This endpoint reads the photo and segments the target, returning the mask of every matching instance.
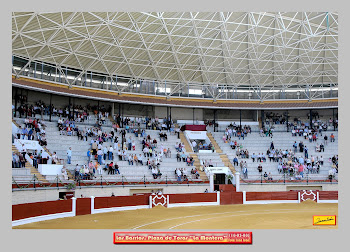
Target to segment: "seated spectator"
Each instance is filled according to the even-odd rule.
[[[265,172],[263,175],[264,179],[267,180],[268,176],[269,175]]]
[[[157,179],[158,170],[154,167],[151,169],[152,174],[154,179]]]

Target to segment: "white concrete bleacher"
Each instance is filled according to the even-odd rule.
[[[19,184],[20,183],[26,183],[32,181],[34,177],[31,173],[30,169],[26,168],[12,168],[12,176],[15,182]]]
[[[158,135],[159,131],[150,130],[146,130],[146,133],[151,135],[152,138],[156,138],[158,142],[158,147],[162,142],[165,148],[170,148],[172,155],[171,159],[163,157],[160,167],[162,174],[162,178],[154,180],[150,170],[144,165],[129,165],[127,161],[119,161],[116,153],[114,151],[114,163],[118,163],[121,174],[112,175],[108,175],[106,171],[103,171],[103,179],[110,181],[121,181],[123,175],[123,179],[129,181],[140,181],[144,179],[151,181],[172,180],[177,180],[174,172],[176,168],[186,168],[189,179],[192,167],[183,162],[177,162],[176,157],[175,143],[180,141],[176,135],[172,135],[168,132],[168,141],[161,142]],[[46,136],[48,144],[47,147],[51,153],[56,152],[59,158],[64,160],[65,165],[74,175],[74,169],[76,164],[81,165],[87,163],[87,151],[90,147],[90,136],[87,141],[78,140],[77,136],[70,136],[60,135],[58,130],[57,123],[58,117],[52,117],[52,122],[44,120],[46,127]],[[321,167],[320,174],[327,175],[330,167],[329,158],[338,153],[337,140],[338,142],[338,131],[333,132],[335,136],[336,141],[325,146],[325,152],[319,153],[315,153],[315,143],[310,143],[302,137],[292,137],[291,133],[275,131],[273,138],[276,149],[292,149],[292,145],[295,141],[299,142],[301,139],[309,149],[309,156],[314,155],[323,156],[325,164]],[[243,140],[237,141],[243,144],[243,149],[248,149],[250,154],[262,152],[266,153],[270,145],[271,139],[267,137],[260,137],[258,131],[258,125],[252,125],[252,132]],[[228,155],[231,164],[236,151],[231,149],[228,143],[224,143],[222,139],[223,132],[211,132],[214,138],[224,153]],[[217,153],[197,153],[200,161],[212,159],[213,166],[224,166],[219,154]],[[262,163],[263,171],[274,175],[278,175],[277,168],[277,163],[267,161],[266,163]],[[136,151],[127,151],[127,153],[138,154],[142,153],[141,137],[137,138],[133,133],[126,133],[126,139],[130,136],[136,141]],[[251,158],[247,159],[242,159],[248,163],[248,175],[258,175],[257,164],[252,162]],[[76,123],[80,128],[85,129],[96,123],[95,117],[89,121],[84,123]],[[72,161],[71,165],[66,165],[66,151],[72,146]],[[102,126],[102,130],[110,132],[112,123],[107,119],[105,124]],[[53,182],[57,176],[47,176],[46,179]],[[23,124],[24,119],[15,118],[18,123]],[[113,143],[110,142],[103,143],[108,147]],[[330,135],[330,130],[322,133]],[[59,176],[60,180],[64,181],[63,176]],[[145,124],[141,124],[141,128],[144,128]],[[36,115],[37,119],[42,116]],[[284,128],[285,125],[278,125]],[[246,124],[242,121],[243,126]],[[99,179],[96,172],[97,179]],[[317,177],[317,175],[310,174]],[[111,162],[107,160],[107,163]]]
[[[316,152],[316,142],[311,143],[302,137],[293,137],[290,132],[274,132],[273,137],[261,137],[259,133],[253,132],[244,139],[238,140],[237,136],[233,138],[239,143],[242,143],[244,150],[248,149],[250,157],[247,159],[242,159],[238,157],[239,162],[242,160],[247,162],[248,175],[260,175],[257,169],[258,163],[252,161],[251,156],[254,152],[256,154],[264,152],[264,155],[269,148],[272,140],[274,143],[275,149],[288,150],[293,149],[293,144],[295,140],[298,144],[301,140],[308,148],[309,157],[314,156],[322,156],[324,160],[324,164],[319,171],[319,175],[324,175],[323,178],[326,177],[331,166],[329,159],[333,156],[338,154],[338,131],[323,131],[323,136],[327,134],[328,138],[332,132],[335,136],[335,142],[330,143],[329,139],[324,152]],[[222,138],[224,134],[223,132],[213,132],[212,135],[224,153],[226,154],[233,165],[233,159],[236,155],[236,150],[231,149],[229,143],[225,143]],[[270,162],[267,157],[267,162],[261,163],[263,168],[263,174],[266,170],[267,173],[271,172],[272,175],[276,177],[279,175],[277,168],[278,164],[277,162]],[[296,154],[297,157],[302,156],[304,157],[304,153],[298,152]],[[310,178],[315,177],[316,179],[318,174],[309,174]],[[323,137],[317,141],[319,143],[323,142]],[[241,169],[236,166],[237,171]]]
[[[153,179],[151,172],[146,165],[129,165],[127,161],[119,161],[116,151],[114,154],[114,158],[113,162],[119,165],[120,174],[108,175],[108,171],[103,171],[103,179],[109,181],[121,181],[123,175],[123,180],[132,181],[139,181],[145,179],[147,181],[176,180],[175,174],[174,172],[176,168],[186,168],[186,174],[190,179],[190,173],[191,167],[186,165],[184,162],[177,162],[176,155],[175,143],[181,141],[177,137],[177,135],[172,135],[168,132],[168,141],[160,141],[159,136],[159,131],[150,130],[146,130],[146,133],[150,135],[152,138],[156,138],[158,143],[158,147],[162,144],[166,148],[171,150],[171,158],[167,158],[163,157],[163,160],[160,165],[160,170],[162,174],[161,179]],[[44,122],[47,125],[46,130],[47,146],[51,153],[56,152],[59,158],[63,158],[65,161],[64,163],[67,169],[69,169],[73,175],[76,164],[80,166],[87,163],[87,152],[90,147],[91,138],[89,136],[87,141],[78,140],[77,136],[72,136],[60,135],[57,126],[57,122]],[[135,141],[136,147],[136,151],[126,151],[127,155],[132,154],[143,154],[142,151],[141,137],[136,137],[134,133],[126,133],[126,139],[130,136]],[[66,162],[66,153],[69,147],[72,147],[72,157],[70,166]],[[102,131],[110,132],[112,128],[108,127],[102,126]],[[103,146],[109,147],[114,144],[109,141],[104,143]],[[91,126],[78,126],[84,129]],[[107,165],[112,161],[106,160]],[[96,174],[96,179],[100,179],[98,175]],[[47,176],[47,179],[56,179],[49,177]],[[144,164],[147,159],[144,157]]]

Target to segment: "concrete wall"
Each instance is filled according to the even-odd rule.
[[[186,120],[192,120],[193,118],[193,109],[189,108],[181,108],[173,107],[171,110],[171,115],[173,120],[179,120],[177,119]],[[196,108],[195,110],[194,108],[194,119],[200,121],[204,119],[203,112],[205,110]]]
[[[177,119],[188,120],[192,120],[193,118],[193,109],[191,108],[181,108],[173,107],[171,110],[171,115],[173,120],[179,120]],[[167,116],[167,107],[163,107],[159,106],[157,107],[155,107],[155,116],[158,116],[158,118],[163,118]],[[194,109],[194,119],[199,121],[203,120],[203,109],[196,109],[198,108]]]
[[[216,120],[239,120],[240,118],[240,111],[238,110],[218,109],[217,108],[216,116]],[[256,121],[256,115],[257,111],[255,110],[242,110],[241,114],[242,120],[243,121]],[[214,110],[212,109],[204,109],[203,113],[203,117],[206,119],[213,120],[214,118]]]
[[[133,195],[129,190],[136,189],[141,189],[162,190],[164,194],[185,193],[203,193],[207,188],[209,191],[209,184],[205,185],[167,185],[169,186],[161,185],[153,185],[145,187],[144,186],[140,187],[133,186],[117,187],[91,188],[85,188],[79,189],[78,187],[75,191],[75,197],[80,198],[82,194],[85,197],[95,196],[96,197],[102,197],[111,196],[112,192],[117,196],[124,196]],[[58,200],[59,196],[59,192],[67,192],[66,189],[45,189],[41,190],[30,190],[12,191],[12,204],[18,204],[35,202],[48,201]]]
[[[320,120],[328,120],[333,117],[333,110],[331,109],[318,109],[312,111],[317,111],[320,117]],[[289,113],[290,119],[294,120],[292,119],[295,117],[307,118],[308,114],[309,114],[309,110],[290,110]],[[335,109],[335,116],[338,112],[338,109]]]
[[[19,89],[16,94],[21,94],[21,93],[26,96],[29,104],[34,104],[39,100],[43,101],[46,105],[50,105],[50,95],[49,93],[41,92],[30,90]],[[57,95],[53,94],[52,97],[52,103],[55,107],[60,108],[62,108],[68,106],[69,102],[69,97],[67,96]],[[80,105],[85,106],[88,104],[93,105],[97,105],[99,101],[90,99],[78,98],[71,97],[71,104],[73,104],[73,99],[75,105]],[[100,106],[104,105],[107,109],[109,105],[113,103],[105,101],[100,101]],[[12,91],[13,99],[13,104],[14,102],[15,88],[14,90],[14,87]],[[17,107],[21,104],[18,102]]]
[[[130,104],[122,103],[124,104],[120,104],[120,112],[121,114],[124,113],[124,116],[132,116],[141,117],[148,116],[153,117],[154,115],[154,111],[153,106],[142,105],[136,104]],[[114,103],[114,112],[116,115],[119,114],[119,103]]]

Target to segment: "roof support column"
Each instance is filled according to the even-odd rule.
[[[172,107],[169,107],[170,117],[170,125],[172,120],[171,109]]]
[[[262,124],[262,128],[264,128],[264,123],[265,119],[264,116],[264,110],[261,110],[261,118]]]
[[[15,87],[15,108],[14,117],[18,116],[17,115],[17,108],[18,94],[18,89],[19,88]]]
[[[288,119],[288,110],[286,110],[286,123],[287,133],[289,131],[289,127],[288,122],[289,124]]]
[[[167,115],[166,119],[167,129],[169,129],[169,108],[167,105]]]
[[[310,118],[310,130],[312,127],[312,109],[309,110],[310,115],[309,120]]]
[[[53,108],[52,110],[52,93],[50,93],[50,112],[48,113],[50,113],[49,117],[50,115],[49,119],[50,123],[51,121]]]
[[[241,109],[239,110],[240,114],[240,131],[242,128],[242,110]]]
[[[213,122],[214,132],[216,132],[216,115],[217,111],[218,110],[214,109],[214,118]]]
[[[333,125],[333,129],[335,132],[335,109],[334,108],[332,109],[333,115],[333,121],[332,119]]]
[[[195,108],[193,108],[193,124],[194,126],[194,121],[195,113],[194,112]]]
[[[73,103],[72,108],[72,112],[73,116],[72,114],[73,121],[75,117],[74,113],[75,113],[74,109],[75,103],[75,99],[73,96]]]
[[[70,117],[71,109],[71,98],[69,95],[68,104],[68,120],[70,120],[71,116]]]

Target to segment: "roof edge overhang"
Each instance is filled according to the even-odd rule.
[[[203,98],[187,98],[183,97],[179,98],[173,97],[167,98],[166,96],[148,95],[129,93],[124,93],[120,94],[116,91],[103,90],[95,88],[85,87],[75,87],[69,88],[69,85],[55,82],[38,80],[34,78],[26,77],[21,77],[17,79],[12,76],[12,86],[47,93],[80,98],[105,101],[145,105],[177,107],[185,107],[209,109],[231,109],[254,110],[288,110],[323,109],[338,108],[338,98],[328,98],[309,101],[307,99],[299,100],[265,100],[262,102],[259,100],[231,100],[219,99],[215,101],[213,99]]]

